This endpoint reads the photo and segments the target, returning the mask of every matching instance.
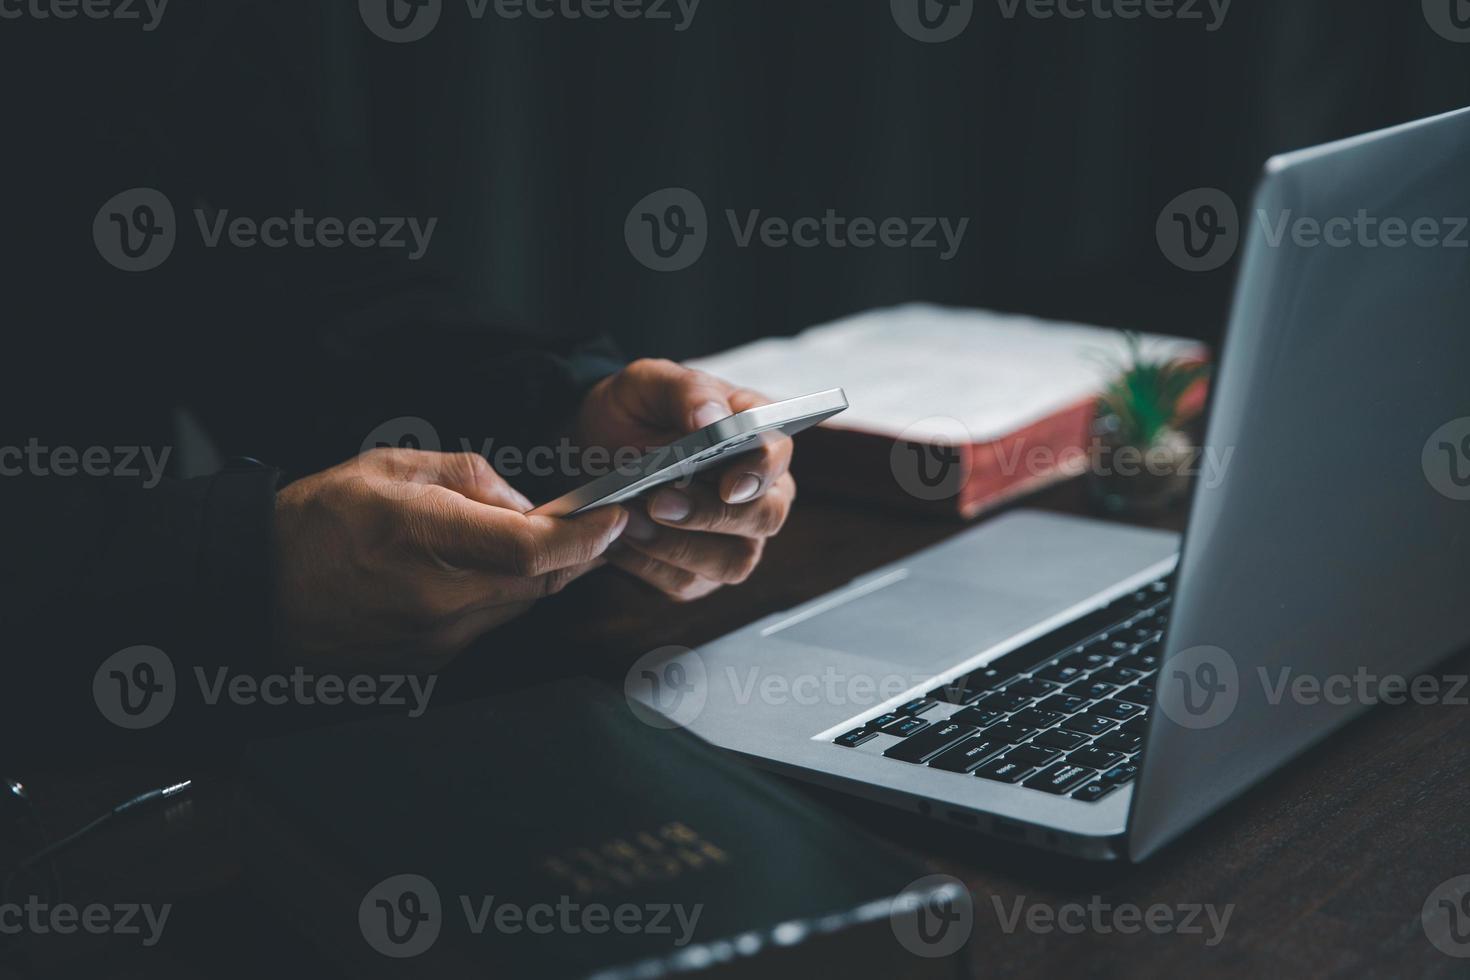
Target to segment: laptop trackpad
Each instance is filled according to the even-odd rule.
[[[850,599],[844,603],[775,631],[784,640],[885,660],[913,668],[940,670],[1006,639],[1059,610],[1055,599],[991,592],[973,585],[956,585],[930,579],[908,577]]]

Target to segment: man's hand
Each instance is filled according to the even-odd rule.
[[[286,654],[296,660],[340,655],[371,663],[436,668],[480,635],[527,610],[535,600],[553,593],[601,563],[601,556],[623,531],[629,517],[621,507],[602,508],[571,520],[524,516],[533,505],[499,477],[482,456],[473,453],[449,454],[381,448],[287,486],[277,496],[275,519],[279,627]]]
[[[725,584],[743,582],[759,563],[766,539],[781,530],[795,496],[795,483],[788,472],[792,451],[791,439],[783,437],[756,451],[735,457],[713,482],[697,481],[687,487],[659,489],[645,502],[629,502],[630,519],[620,546],[608,555],[608,561],[678,600],[687,601],[705,596]],[[666,360],[639,360],[593,388],[580,408],[573,440],[583,447],[598,446],[615,453],[630,447],[642,450],[664,445],[734,413],[769,403],[769,399]]]

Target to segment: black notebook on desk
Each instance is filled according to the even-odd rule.
[[[847,963],[866,975],[877,966],[891,976],[950,975],[952,970],[917,957],[900,943],[890,921],[894,897],[926,873],[887,846],[844,825],[790,789],[747,769],[684,732],[658,730],[639,721],[620,696],[589,680],[577,680],[428,712],[421,717],[371,721],[258,743],[248,751],[242,812],[247,876],[269,902],[355,976],[651,977],[712,968],[717,973],[765,972],[772,963],[803,971]]]

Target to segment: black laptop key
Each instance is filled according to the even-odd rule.
[[[973,680],[984,672],[995,675],[997,682],[1032,670],[1036,665],[1046,662],[1059,651],[1075,645],[1101,631],[1122,621],[1128,611],[1104,608],[1085,615],[993,661],[983,671],[971,674],[971,686],[981,686]]]
[[[1052,729],[1039,733],[1033,740],[1033,744],[1045,746],[1062,750],[1072,750],[1087,741],[1088,736],[1058,729]]]
[[[1129,670],[1124,668],[1110,667],[1089,676],[1090,681],[1107,683],[1119,686],[1130,684],[1141,676],[1140,672]]]
[[[1064,717],[1062,713],[1034,708],[1028,708],[1014,714],[1007,720],[1007,724],[1028,728],[1045,728],[1051,726]]]
[[[1095,675],[1076,682],[1064,688],[1064,693],[1092,700],[1098,700],[1108,697],[1117,689],[1117,685],[1110,684],[1096,680]]]
[[[1158,657],[1152,654],[1144,653],[1135,653],[1115,661],[1114,666],[1137,671],[1141,674],[1146,674],[1157,669],[1158,665]]]
[[[1084,671],[1097,669],[1106,666],[1110,663],[1110,659],[1105,653],[1087,650],[1073,652],[1059,659],[1058,663],[1064,666],[1070,666],[1079,668]]]
[[[1034,733],[1033,729],[1023,728],[1003,723],[988,728],[983,733],[986,738],[1014,743],[1023,741]]]
[[[1136,764],[1124,762],[1116,765],[1103,772],[1100,777],[1103,782],[1115,785],[1121,785],[1134,779],[1139,771]]]
[[[1147,729],[1147,715],[1141,715],[1133,718],[1121,726],[1121,731],[1142,736],[1146,735]]]
[[[878,733],[865,727],[861,727],[843,734],[834,740],[835,744],[846,747],[856,747],[876,737]]]
[[[1148,684],[1140,683],[1123,689],[1118,692],[1117,697],[1121,700],[1147,706],[1153,703],[1155,696],[1155,688]]]
[[[995,692],[981,699],[973,707],[1004,712],[1014,711],[1031,703],[1031,697],[1001,692]]]
[[[1009,743],[977,737],[973,737],[963,741],[930,760],[929,767],[947,771],[961,773],[969,773],[1010,747]]]
[[[1094,744],[1098,747],[1115,752],[1130,753],[1138,751],[1142,747],[1143,736],[1119,729],[1099,737]]]
[[[888,712],[869,721],[866,726],[871,729],[883,729],[905,717],[895,712]]]
[[[927,731],[915,735],[883,752],[885,757],[918,764],[926,762],[962,740],[973,735],[979,730],[974,727],[952,722],[935,723]]]
[[[1044,697],[1058,689],[1059,685],[1034,678],[1025,678],[1007,685],[1004,690],[1006,694],[1019,695],[1031,698]]]
[[[1075,716],[1062,722],[1059,727],[1065,730],[1091,736],[1099,735],[1113,728],[1117,724],[1114,720],[1093,714]]]
[[[905,716],[901,716],[898,720],[882,728],[883,732],[901,737],[908,737],[919,733],[930,727],[930,723],[921,719]]]
[[[1085,673],[1081,668],[1073,666],[1066,666],[1059,664],[1054,664],[1036,672],[1034,676],[1045,680],[1063,684],[1069,683],[1081,677]]]
[[[1060,694],[1044,699],[1035,706],[1040,710],[1055,712],[1065,715],[1074,713],[1082,709],[1089,702],[1088,698],[1067,694]]]
[[[1005,757],[1009,760],[1034,767],[1045,766],[1057,760],[1061,754],[1058,750],[1028,743],[1016,747]]]
[[[1067,761],[1072,764],[1098,770],[1105,770],[1125,760],[1125,756],[1121,753],[1089,746],[1074,752],[1068,757]]]
[[[1068,792],[1097,775],[1094,770],[1075,765],[1068,762],[1059,762],[1031,777],[1022,784],[1026,787],[1060,795]]]
[[[1122,700],[1112,699],[1093,706],[1093,712],[1119,721],[1123,721],[1141,713],[1145,710],[1144,706]]]
[[[937,702],[927,698],[916,698],[894,710],[901,714],[915,716],[922,714],[935,706]]]
[[[1099,781],[1095,781],[1085,785],[1071,794],[1071,798],[1085,802],[1096,802],[1114,791],[1118,788],[1118,784],[1110,784]]]
[[[967,704],[981,697],[983,692],[956,682],[956,684],[945,685],[928,692],[927,697],[936,700],[959,705]]]
[[[959,723],[973,725],[980,728],[987,727],[998,722],[1005,716],[1004,712],[975,707],[971,707],[962,710],[951,716],[949,720]]]
[[[1005,783],[1018,783],[1035,769],[1017,762],[1013,762],[1004,756],[986,763],[975,771],[975,776]]]

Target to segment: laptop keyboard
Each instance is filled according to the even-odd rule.
[[[1171,599],[1172,576],[1168,576],[1000,657],[983,668],[876,717],[837,738],[835,744],[854,748],[882,734],[903,739],[882,753],[888,759],[986,779],[1089,802],[1099,800],[1136,778]],[[920,718],[938,706],[932,717]]]

